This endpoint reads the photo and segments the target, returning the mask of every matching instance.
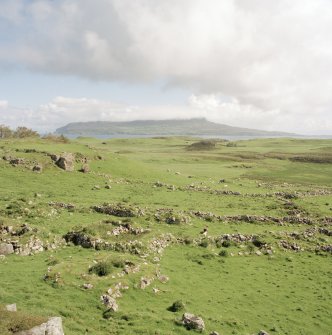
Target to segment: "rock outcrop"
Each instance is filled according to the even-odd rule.
[[[75,156],[71,153],[65,153],[59,156],[53,155],[51,156],[57,166],[62,169],[66,171],[73,171],[74,169]]]
[[[62,325],[62,319],[59,317],[50,317],[47,322],[33,328],[29,330],[17,332],[16,335],[64,335],[64,333]]]
[[[205,326],[204,322],[202,318],[189,313],[184,313],[182,317],[182,324],[189,330],[193,329],[194,330],[198,331],[203,332],[205,328]]]
[[[14,249],[12,244],[6,243],[0,243],[0,255],[6,255],[14,253]]]

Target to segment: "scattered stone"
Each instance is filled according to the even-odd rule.
[[[111,311],[116,312],[118,309],[118,304],[117,304],[115,299],[109,295],[106,294],[101,296],[101,300],[105,306],[111,310]]]
[[[51,317],[47,322],[26,331],[21,331],[14,334],[18,335],[64,335],[64,333],[62,325],[62,319],[59,317]]]
[[[87,173],[90,172],[90,168],[88,164],[83,164],[80,170],[79,171],[83,173]]]
[[[142,277],[140,281],[140,288],[143,289],[144,289],[150,285],[151,285],[151,284],[153,281],[153,279],[149,278]]]
[[[76,206],[70,203],[54,202],[49,202],[49,205],[54,207],[61,208],[70,209],[74,209],[75,207]]]
[[[137,207],[130,206],[119,203],[117,204],[104,204],[100,206],[93,206],[92,208],[97,212],[110,215],[121,217],[136,217],[144,215],[144,211],[141,209]]]
[[[89,283],[84,283],[83,286],[84,289],[88,290],[93,288],[93,285]]]
[[[59,157],[55,163],[58,167],[66,171],[74,171],[74,164],[75,158],[73,154],[71,153],[64,153]]]
[[[189,313],[184,313],[182,317],[182,322],[185,327],[189,330],[193,329],[201,332],[204,331],[205,327],[205,326],[204,322],[202,318]]]
[[[25,164],[25,160],[22,158],[11,158],[9,161],[10,164],[14,166],[17,165]]]
[[[265,332],[267,331],[261,330],[260,330],[258,334],[259,335],[269,335],[269,333]]]
[[[12,244],[6,243],[0,243],[0,255],[5,255],[12,254],[14,253],[14,249]]]
[[[14,304],[10,304],[5,306],[5,308],[6,310],[11,312],[15,312],[17,311],[17,307],[15,303]]]
[[[39,172],[39,173],[43,171],[43,166],[40,164],[38,164],[32,167],[32,169],[33,172]]]
[[[158,275],[158,277],[157,277],[160,282],[163,283],[167,283],[169,281],[169,277],[165,275]]]

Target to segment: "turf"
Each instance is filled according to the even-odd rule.
[[[204,318],[207,334],[215,330],[222,334],[257,334],[261,328],[272,334],[332,334],[332,278],[331,257],[332,187],[332,140],[268,139],[228,142],[215,140],[212,145],[202,145],[200,139],[185,137],[104,140],[81,138],[65,143],[42,139],[0,140],[0,155],[23,158],[25,163],[14,166],[4,159],[0,160],[0,243],[16,241],[23,246],[37,238],[45,249],[29,252],[29,256],[14,254],[0,259],[0,304],[17,303],[20,310],[35,317],[62,316],[65,334],[189,334],[180,321],[184,310]],[[110,313],[100,300],[100,296],[120,282],[128,287],[117,300],[118,311]],[[76,155],[75,171],[70,172],[60,170],[47,154],[69,152]],[[133,216],[116,216],[98,212],[93,208],[104,204],[134,212]],[[92,244],[83,246],[63,239],[69,231],[84,235]],[[25,223],[29,228],[28,232],[13,236],[1,229],[10,226],[18,232]],[[90,268],[104,261],[107,266],[107,275],[100,275]],[[90,173],[79,173],[82,157],[88,160]],[[177,301],[183,302],[185,309],[174,313],[168,309]],[[141,277],[151,279],[152,283],[144,289],[140,289]],[[233,234],[230,246],[222,246],[225,234]],[[139,269],[125,274],[123,264],[131,264]],[[41,173],[32,172],[32,168],[37,162],[44,167]],[[83,289],[85,283],[93,284],[93,289]],[[158,278],[164,274],[169,280],[164,283]],[[208,231],[205,238],[201,233],[205,227]],[[244,240],[236,240],[240,234]],[[112,233],[119,228],[120,234]]]

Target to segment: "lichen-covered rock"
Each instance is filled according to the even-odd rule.
[[[150,285],[152,285],[150,284],[154,281],[153,280],[152,278],[148,278],[142,277],[140,281],[140,288],[143,289],[144,289]]]
[[[118,304],[116,302],[115,298],[114,298],[107,294],[101,296],[101,299],[104,305],[112,311],[115,312],[118,310]]]
[[[6,255],[14,253],[14,249],[12,244],[8,243],[0,243],[0,255]]]
[[[55,163],[58,167],[66,171],[73,171],[74,169],[75,156],[71,153],[65,153],[61,155]]]
[[[269,333],[265,332],[267,331],[261,330],[260,330],[258,334],[259,335],[269,335]]]
[[[5,308],[6,310],[11,312],[15,312],[17,311],[17,307],[15,303],[14,304],[10,304],[5,306]]]
[[[144,214],[143,210],[137,207],[130,206],[119,203],[117,204],[104,204],[100,206],[93,206],[92,208],[97,212],[101,213],[115,216],[120,217],[136,217],[144,215]]]
[[[204,322],[202,318],[197,316],[193,314],[188,313],[184,313],[182,317],[182,322],[185,327],[189,330],[193,329],[201,332],[204,331],[205,327],[205,326]]]
[[[34,166],[33,165],[32,170],[34,172],[42,172],[43,170],[43,166],[40,164],[38,164]]]
[[[33,328],[29,330],[21,331],[14,334],[18,335],[64,335],[64,333],[62,325],[62,319],[59,317],[51,317],[47,322]]]

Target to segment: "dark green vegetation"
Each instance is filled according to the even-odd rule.
[[[50,139],[13,139],[0,141],[0,184],[0,241],[14,245],[16,252],[0,259],[0,304],[17,303],[20,310],[44,317],[62,316],[66,334],[189,334],[179,321],[185,311],[204,318],[206,335],[215,330],[222,334],[257,334],[261,328],[272,334],[332,334],[332,270],[331,263],[332,227],[332,140],[267,139],[234,142],[216,141],[207,149],[200,139],[186,138],[168,138],[100,140],[85,138],[65,143]],[[74,172],[65,171],[56,166],[49,154],[74,153]],[[101,295],[115,296],[114,311],[102,304]],[[8,324],[8,313],[0,312],[3,323]],[[80,169],[86,164],[90,169]],[[40,165],[41,170],[31,170]]]
[[[288,136],[292,135],[288,133],[267,131],[243,128],[229,126],[227,125],[214,123],[202,118],[197,118],[193,119],[181,120],[176,119],[166,120],[142,120],[123,122],[110,122],[106,121],[84,122],[71,123],[56,130],[58,134],[82,136],[113,135],[152,135],[156,136],[161,135],[183,135],[198,136],[202,135],[217,136]]]

